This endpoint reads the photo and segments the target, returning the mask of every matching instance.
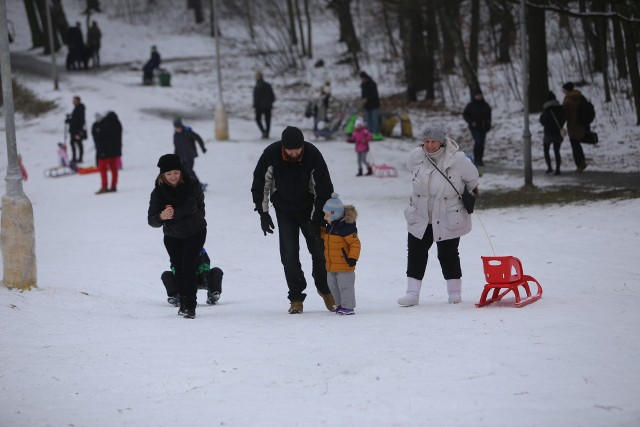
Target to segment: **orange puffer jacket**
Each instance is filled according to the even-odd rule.
[[[350,267],[345,259],[343,249],[348,258],[359,259],[361,247],[356,226],[357,210],[351,205],[344,205],[344,217],[338,221],[334,221],[321,229],[321,236],[324,241],[324,253],[327,272],[347,272],[354,271],[356,266]]]

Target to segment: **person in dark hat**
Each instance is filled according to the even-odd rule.
[[[484,154],[486,136],[492,125],[492,111],[490,106],[485,100],[481,91],[478,88],[474,93],[472,100],[466,106],[463,112],[463,118],[467,123],[472,135],[474,142],[473,152],[474,158],[474,164],[477,166],[484,166],[483,158]]]
[[[269,145],[263,152],[254,170],[251,190],[255,209],[259,213],[261,228],[264,235],[272,234],[275,227],[269,211],[269,204],[273,205],[277,220],[281,260],[288,287],[289,310],[290,314],[302,313],[307,283],[301,267],[299,253],[300,249],[299,236],[301,231],[312,259],[312,274],[317,291],[321,295],[328,310],[333,312],[335,303],[327,283],[324,255],[324,245],[320,233],[323,216],[322,208],[333,192],[333,187],[328,168],[322,155],[316,147],[305,140],[300,129],[290,126],[283,130],[281,140]]]
[[[178,314],[189,319],[195,318],[197,285],[196,273],[199,254],[205,243],[207,231],[207,223],[205,219],[205,209],[204,196],[200,184],[184,171],[179,155],[165,154],[157,161],[160,172],[156,179],[155,187],[151,194],[148,212],[148,224],[155,228],[163,227],[164,244],[170,258],[171,263],[175,269],[175,278],[178,292],[181,296]]]
[[[585,136],[587,131],[587,127],[580,123],[578,119],[578,108],[582,97],[582,93],[574,87],[573,82],[566,82],[562,87],[565,96],[562,105],[567,126],[567,131],[569,138],[576,167],[576,172],[581,172],[587,167],[586,160],[581,143]]]
[[[560,175],[561,157],[560,152],[560,148],[563,141],[563,136],[565,120],[564,112],[562,106],[557,100],[555,94],[550,90],[543,106],[543,111],[540,116],[540,122],[544,128],[543,146],[545,159],[547,166],[547,174],[554,172],[555,175]],[[552,167],[550,152],[551,144],[553,146],[555,161],[555,173]]]
[[[365,71],[361,71],[359,74],[361,81],[361,98],[363,102],[364,116],[367,127],[371,132],[374,140],[379,140],[383,138],[380,132],[380,101],[376,82]]]

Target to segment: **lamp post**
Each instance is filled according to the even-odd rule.
[[[3,261],[3,284],[7,287],[27,290],[36,287],[36,273],[35,236],[32,204],[23,191],[21,174],[19,169],[16,142],[14,110],[8,34],[6,30],[7,26],[7,17],[6,0],[0,0],[0,28],[6,29],[0,32],[0,74],[2,83],[8,162],[6,180],[6,193],[2,198],[2,211],[0,223],[1,231],[0,243]]]
[[[215,138],[220,141],[229,139],[228,122],[224,105],[222,84],[219,41],[220,34],[219,27],[219,10],[217,6],[217,0],[212,0],[212,6],[214,18],[214,32],[216,52],[216,62],[218,86],[219,101],[215,111]]]
[[[54,90],[58,90],[58,76],[56,63],[55,58],[55,54],[54,45],[52,24],[51,13],[51,0],[46,0],[46,15],[48,31],[49,45],[51,54],[52,70],[52,76],[54,83]]]
[[[524,168],[525,186],[533,186],[532,175],[531,152],[531,133],[529,127],[529,116],[528,67],[528,49],[526,25],[526,4],[525,0],[520,0],[521,28],[521,57],[523,94],[524,118],[523,143]]]

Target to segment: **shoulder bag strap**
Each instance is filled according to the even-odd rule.
[[[556,118],[552,111],[550,109],[549,111],[553,118],[559,130],[561,130],[562,129],[559,124],[559,123]]]
[[[450,180],[436,165],[429,157],[427,154],[426,156],[429,162],[433,165],[436,170],[441,173],[444,178],[450,183],[456,193],[460,196],[460,194],[454,185]]]

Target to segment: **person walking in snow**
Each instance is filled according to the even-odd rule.
[[[331,197],[323,207],[325,225],[321,230],[321,236],[324,241],[324,254],[327,273],[327,282],[335,301],[337,314],[344,315],[353,315],[356,304],[355,291],[355,267],[360,255],[361,246],[356,226],[357,212],[353,205],[343,205],[337,193],[333,193]]]
[[[156,46],[151,46],[151,54],[149,59],[143,67],[143,84],[147,85],[151,85],[153,82],[153,73],[155,69],[160,67],[161,61],[161,57],[158,51]]]
[[[363,70],[359,74],[361,81],[361,97],[365,114],[365,121],[368,128],[370,130],[374,137],[381,139],[380,128],[380,103],[377,86],[376,82]]]
[[[436,242],[439,262],[447,285],[449,303],[461,303],[461,280],[462,274],[458,249],[461,236],[470,232],[472,226],[471,217],[467,212],[459,195],[466,189],[477,193],[479,173],[477,169],[460,149],[457,143],[446,136],[445,129],[438,127],[427,127],[423,133],[423,144],[411,151],[407,165],[412,175],[412,193],[409,204],[404,212],[408,230],[407,287],[406,294],[397,300],[399,305],[406,306],[418,305],[423,276],[426,270],[429,248]]]
[[[562,133],[565,122],[565,118],[562,105],[558,102],[554,93],[549,91],[547,98],[543,106],[543,111],[540,116],[540,122],[543,126],[544,130],[543,142],[544,156],[547,166],[546,174],[552,173],[553,171],[550,153],[550,148],[553,144],[555,159],[555,175],[560,175],[561,157],[560,152],[560,148],[563,141],[563,137]]]
[[[198,256],[196,273],[197,289],[207,289],[207,298],[206,303],[209,305],[215,305],[219,301],[222,290],[222,285],[223,271],[218,267],[212,267],[210,259],[206,250],[202,248]],[[161,275],[161,279],[165,287],[167,295],[167,302],[177,308],[180,304],[180,293],[179,295],[176,279],[176,271],[174,266],[170,264],[170,270],[164,271]]]
[[[122,150],[122,126],[115,112],[110,111],[106,113],[95,113],[96,120],[92,127],[92,135],[95,143],[97,163],[101,179],[101,187],[95,194],[103,194],[109,192],[117,192],[118,172]],[[108,182],[107,171],[111,170],[111,186],[108,188]]]
[[[367,161],[367,157],[369,150],[369,143],[372,139],[371,133],[367,128],[361,118],[357,118],[355,124],[354,129],[347,141],[355,144],[355,150],[357,155],[358,171],[357,176],[363,176],[363,166],[366,167],[366,175],[369,176],[373,174],[371,164]]]
[[[177,290],[180,295],[180,307],[178,314],[189,319],[194,319],[196,314],[197,296],[197,280],[196,276],[199,254],[205,243],[207,231],[207,223],[205,217],[205,209],[204,194],[198,182],[185,172],[179,157],[174,154],[166,154],[160,157],[157,165],[160,170],[155,182],[155,187],[151,193],[148,212],[148,224],[155,228],[163,227],[164,244],[175,271]]]
[[[581,124],[578,119],[578,108],[583,95],[579,90],[575,89],[573,82],[567,82],[562,87],[564,95],[563,106],[564,115],[566,119],[567,130],[577,172],[581,172],[587,167],[586,160],[581,143],[585,136],[587,131],[587,127]]]
[[[282,133],[281,140],[270,144],[262,153],[253,172],[253,182],[251,188],[253,202],[260,217],[261,228],[265,236],[272,233],[275,227],[269,212],[269,203],[273,204],[278,225],[280,255],[288,288],[289,314],[302,313],[307,284],[300,262],[300,233],[302,233],[312,260],[312,274],[316,288],[329,311],[333,311],[335,302],[328,286],[324,256],[324,245],[320,233],[323,215],[322,208],[333,192],[333,187],[328,168],[322,155],[316,147],[305,140],[299,128],[288,126]]]
[[[178,117],[174,119],[173,123],[174,129],[173,144],[174,142],[174,154],[176,154],[180,157],[184,170],[188,173],[197,181],[199,180],[194,171],[194,165],[195,159],[198,155],[196,147],[196,141],[200,148],[203,154],[207,151],[205,147],[204,142],[200,135],[193,131],[190,127],[183,124],[182,119]],[[202,184],[204,190],[207,184]]]
[[[96,21],[92,21],[92,26],[88,29],[87,38],[87,46],[92,55],[92,59],[93,67],[100,68],[100,57],[101,39],[102,35],[101,31],[98,26]]]
[[[67,116],[66,122],[69,126],[70,141],[72,152],[72,163],[83,163],[83,141],[86,137],[85,106],[81,101],[80,96],[74,96],[72,99],[72,103],[74,107],[71,114]]]
[[[261,132],[263,139],[268,139],[269,137],[271,122],[271,113],[273,105],[276,99],[271,85],[265,81],[261,72],[256,72],[255,77],[256,83],[253,92],[253,106],[255,113],[255,120]],[[264,124],[263,126],[262,119],[264,115]]]
[[[484,100],[482,92],[479,89],[475,91],[471,102],[467,104],[463,112],[463,118],[468,125],[474,140],[473,154],[474,158],[474,164],[477,166],[484,166],[483,158],[484,154],[486,136],[492,126],[492,110],[488,103]]]

